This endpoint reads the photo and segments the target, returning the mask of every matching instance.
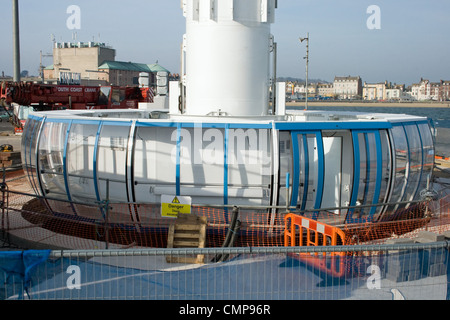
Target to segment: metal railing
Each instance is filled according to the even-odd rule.
[[[375,245],[320,247],[268,247],[183,249],[74,250],[58,250],[50,251],[45,261],[34,268],[27,284],[17,275],[0,272],[0,294],[4,299],[65,300],[203,300],[262,300],[266,302],[272,300],[353,300],[431,299],[435,300],[448,299],[448,280],[449,264],[448,257],[449,243],[445,241],[432,243],[402,243]],[[311,253],[338,252],[353,253],[347,257],[345,277],[336,278],[315,268],[298,258],[298,253]],[[166,256],[189,256],[201,254],[209,258],[205,264],[189,264],[167,263]],[[229,260],[222,262],[211,262],[216,254],[231,255]]]

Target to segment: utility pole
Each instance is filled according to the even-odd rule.
[[[43,61],[43,57],[51,57],[54,55],[50,54],[43,54],[41,49],[40,54],[40,65],[39,70],[41,78],[42,83],[44,83],[45,79],[44,78],[44,68]]]
[[[12,22],[13,20],[13,64],[14,74],[13,81],[18,82],[20,81],[20,44],[19,21],[19,7],[18,0],[12,0],[13,17]]]
[[[309,33],[307,33],[307,37],[305,38],[299,38],[299,39],[301,43],[306,40],[306,57],[303,58],[306,59],[306,82],[305,89],[306,93],[305,104],[305,110],[308,110],[308,77],[309,59]]]

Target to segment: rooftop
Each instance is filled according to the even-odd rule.
[[[142,72],[151,72],[153,73],[162,71],[163,72],[168,72],[170,71],[166,69],[160,65],[156,63],[154,64],[146,64],[129,62],[117,61],[105,61],[97,68],[100,70],[106,69],[117,70],[135,71]]]
[[[171,72],[157,63],[153,64],[146,64],[129,62],[115,61],[105,61],[97,68],[100,70],[104,70],[108,69],[113,70],[124,70],[128,71],[147,72],[155,73],[158,72],[166,72],[170,73]],[[46,70],[54,70],[54,65],[50,65],[44,68]]]

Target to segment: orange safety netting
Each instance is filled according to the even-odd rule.
[[[2,230],[15,239],[23,239],[46,246],[76,249],[91,249],[104,248],[106,244],[120,248],[139,247],[166,248],[167,244],[169,225],[174,223],[174,218],[162,218],[160,205],[103,203],[96,205],[89,205],[42,199],[30,195],[19,193],[15,187],[28,182],[24,179],[15,180],[9,184],[3,195],[4,199],[2,214]],[[339,228],[345,235],[344,244],[363,244],[379,243],[389,238],[408,237],[413,238],[419,230],[428,230],[441,233],[450,229],[450,198],[448,197],[430,203],[418,203],[394,213],[397,220],[348,224],[343,223],[345,216],[334,212],[320,212],[318,216],[320,222]],[[192,206],[192,214],[207,218],[206,247],[221,247],[228,235],[236,233],[232,246],[242,247],[285,246],[285,224],[286,210],[260,210],[240,209],[237,219],[241,223],[236,225],[239,229],[229,230],[233,220],[233,209],[202,207]],[[307,212],[302,215],[308,216]]]

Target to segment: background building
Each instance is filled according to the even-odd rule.
[[[318,96],[323,97],[327,97],[331,98],[334,97],[334,89],[333,84],[329,83],[320,83],[318,84],[317,85],[317,92]]]
[[[450,81],[440,80],[440,82],[432,82],[426,79],[421,78],[419,82],[407,87],[405,84],[398,84],[386,81],[377,83],[363,83],[359,76],[335,77],[333,84],[319,81],[308,84],[308,97],[312,99],[324,99],[381,101],[431,101],[450,101]],[[305,83],[301,81],[286,81],[286,97],[292,101],[304,99],[306,91]]]
[[[432,100],[435,101],[439,100],[441,83],[434,83],[422,78],[420,82],[412,85],[412,96],[413,96],[415,100],[422,101]]]
[[[340,99],[361,99],[362,95],[362,79],[358,76],[353,77],[349,76],[347,77],[335,77],[333,84],[334,90],[334,94]]]
[[[375,83],[371,84],[365,82],[364,85],[363,90],[363,94],[362,96],[364,100],[386,100],[386,96],[387,92],[386,82],[380,83]]]
[[[102,81],[103,79],[106,83],[121,86],[130,86],[140,84],[138,82],[140,73],[149,73],[150,77],[149,81],[152,84],[156,83],[158,73],[162,72],[167,74],[170,72],[158,64],[147,64],[127,62],[115,61],[104,61],[98,68],[98,74]]]
[[[387,89],[386,90],[386,99],[389,101],[396,100],[398,101],[403,99],[404,97],[404,85],[396,85],[392,87]]]
[[[441,79],[440,84],[439,101],[449,101],[450,99],[450,81],[446,81],[442,80]]]
[[[150,84],[155,84],[157,80],[157,76],[158,72],[166,72],[168,77],[169,71],[158,64],[149,64],[115,61],[116,51],[103,43],[91,42],[87,42],[65,43],[55,43],[53,50],[53,65],[44,68],[43,73],[43,83],[54,83],[77,84],[93,86],[101,85],[138,86],[139,74],[144,72],[150,74]]]

